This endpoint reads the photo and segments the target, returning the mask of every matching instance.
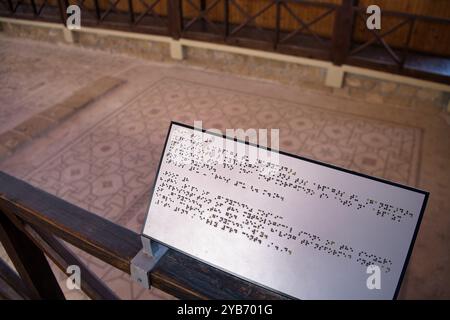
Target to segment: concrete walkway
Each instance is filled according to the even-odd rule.
[[[193,124],[193,120],[202,120],[205,128],[280,128],[281,150],[331,163],[361,172],[417,187],[432,193],[401,292],[400,298],[450,298],[450,171],[450,126],[442,114],[359,102],[308,89],[301,90],[276,83],[211,72],[175,63],[159,64],[127,57],[62,45],[46,44],[0,36],[0,133],[6,137],[0,144],[5,156],[0,169],[27,181],[66,200],[138,232],[142,224],[152,184],[170,120]],[[131,282],[128,276],[77,250],[92,270],[124,299],[171,298],[158,290],[147,292]],[[48,120],[43,128],[11,148],[11,140],[24,133],[15,131],[27,120],[32,128],[34,119]],[[66,111],[67,103],[73,103],[74,91],[79,99],[87,102],[70,114],[52,117],[42,113],[58,106]],[[115,84],[96,97],[87,98],[102,81],[105,76]],[[67,292],[70,298],[84,297],[78,293]]]

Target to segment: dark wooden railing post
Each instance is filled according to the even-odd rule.
[[[130,24],[133,25],[135,21],[135,16],[133,6],[133,0],[128,0],[128,5],[130,21]]]
[[[33,0],[31,0],[31,4],[33,11],[34,16],[37,16],[38,14],[38,13],[35,1]]]
[[[207,6],[206,0],[200,0],[200,10],[201,10],[200,14],[207,14],[205,13]],[[206,31],[207,30],[206,26],[206,22],[205,19],[201,19],[201,25],[202,31]]]
[[[66,13],[67,8],[69,5],[68,0],[58,0],[58,6],[59,8],[61,21],[63,25],[66,25],[67,18],[67,11]]]
[[[6,252],[13,263],[22,280],[30,291],[31,298],[38,299],[56,299],[61,300],[65,299],[60,287],[42,251],[19,229],[9,219],[4,213],[0,211],[0,239]]]
[[[224,40],[225,42],[228,37],[229,33],[229,2],[228,0],[224,0]]]
[[[275,24],[276,22],[275,31],[274,46],[274,50],[276,50],[279,42],[280,33],[281,19],[281,0],[276,0],[276,19]]]
[[[358,5],[358,0],[343,0],[341,7],[338,8],[336,13],[332,44],[331,58],[332,62],[336,65],[341,65],[345,62],[351,47],[353,34],[354,16],[355,18],[353,7]]]
[[[168,0],[168,6],[167,13],[169,21],[169,33],[172,38],[177,40],[181,37],[182,25],[182,5],[181,0]]]
[[[96,17],[98,22],[100,22],[101,18],[101,14],[100,7],[98,1],[99,0],[94,0],[95,7]]]
[[[14,7],[12,1],[13,0],[8,0],[8,6],[10,10],[11,14],[15,13],[14,12]]]

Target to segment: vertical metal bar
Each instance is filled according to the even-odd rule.
[[[128,0],[128,5],[130,21],[131,24],[134,24],[135,20],[135,18],[132,0]]]
[[[274,50],[276,50],[279,42],[280,31],[281,19],[281,1],[283,0],[276,0],[276,26],[274,44]]]

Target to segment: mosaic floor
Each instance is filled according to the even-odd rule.
[[[188,82],[177,79],[162,79],[147,89],[136,98],[66,145],[64,149],[42,161],[42,165],[23,176],[26,180],[43,189],[93,212],[100,212],[110,220],[126,222],[134,218],[135,213],[128,210],[139,197],[149,195],[169,125],[171,120],[192,124],[196,120],[201,120],[206,128],[269,128],[279,128],[281,136],[281,149],[293,153],[343,166],[361,172],[407,184],[416,184],[421,134],[420,129],[392,124],[355,116],[335,113],[296,104]]]
[[[50,52],[47,46],[37,43],[31,43],[9,38],[2,37],[0,49],[0,104],[0,133],[10,129],[34,114],[44,110],[50,106],[62,101],[75,91],[103,76],[113,74],[129,67],[130,61],[120,56],[110,56],[99,52],[93,55],[88,52],[64,46],[58,46]],[[47,93],[50,87],[51,94]]]
[[[62,46],[40,45],[39,50],[25,54],[22,63],[0,67],[0,83],[7,83],[10,88],[31,88],[39,78],[44,82],[38,91],[20,89],[12,90],[0,99],[0,110],[7,110],[11,105],[28,114],[40,106],[51,106],[61,95],[61,90],[69,94],[72,86],[69,80],[77,77],[89,84],[97,73],[111,74],[127,82],[116,89],[0,163],[0,168],[66,200],[136,231],[140,231],[168,126],[171,120],[192,124],[194,120],[202,120],[204,128],[255,128],[280,128],[280,148],[284,151],[327,162],[357,171],[429,190],[432,196],[400,296],[406,298],[450,297],[449,266],[450,202],[442,191],[450,188],[449,170],[450,144],[437,145],[435,139],[439,135],[450,136],[450,127],[438,114],[430,115],[414,114],[403,109],[394,110],[380,105],[369,105],[308,90],[302,91],[272,83],[191,69],[175,65],[160,65],[113,55],[109,58],[95,51],[83,50],[79,59],[70,57],[79,55]],[[80,253],[93,271],[124,299],[171,298],[158,290],[147,292],[131,282],[128,276],[87,255]],[[10,55],[17,49],[30,47],[30,41],[1,39],[0,56],[9,61],[16,61]],[[73,62],[72,69],[87,70],[90,62],[103,60],[84,78],[80,70],[72,74],[58,74],[54,69],[68,59]],[[10,113],[1,111],[0,122],[10,122]],[[41,69],[30,68],[38,58],[46,68]],[[20,77],[24,70],[31,70],[32,77]],[[60,82],[61,89],[54,91],[53,81]],[[437,178],[434,173],[437,169],[442,172]]]

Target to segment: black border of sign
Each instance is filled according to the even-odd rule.
[[[270,151],[277,152],[282,155],[309,162],[330,168],[347,173],[355,175],[386,184],[422,194],[425,196],[409,248],[396,288],[393,298],[395,300],[397,299],[406,271],[418,233],[429,197],[429,192],[418,189],[390,181],[356,172],[351,170],[335,166],[334,165],[303,157],[278,150],[272,150],[271,148],[258,145],[247,141],[243,141],[236,138],[233,138],[203,129],[201,129],[175,121],[171,121],[166,137],[164,146],[153,185],[151,193],[150,199],[141,233],[141,235],[157,242],[159,241],[148,236],[143,233],[147,221],[149,209],[154,195],[154,191],[159,175],[162,162],[170,134],[173,124],[186,128],[217,136],[226,139],[245,144]],[[278,292],[273,289],[261,286],[273,292]],[[181,253],[187,254],[170,246],[169,247]],[[253,284],[260,286],[262,285],[250,281]],[[249,280],[236,276],[247,281]],[[205,262],[205,264],[212,265]]]

